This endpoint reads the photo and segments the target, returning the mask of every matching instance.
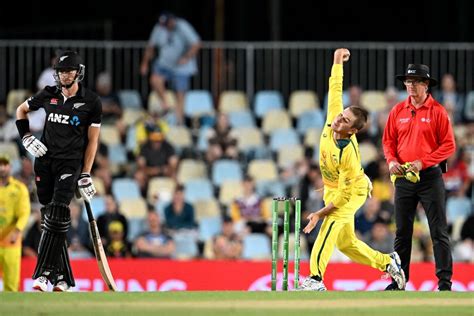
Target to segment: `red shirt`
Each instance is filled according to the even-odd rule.
[[[437,164],[446,159],[454,153],[455,149],[455,142],[452,127],[446,109],[429,95],[423,105],[417,109],[410,103],[410,96],[404,101],[399,103],[391,109],[383,135],[383,146],[385,157],[388,164],[392,161],[397,161],[401,164],[417,160],[421,160],[424,169]]]

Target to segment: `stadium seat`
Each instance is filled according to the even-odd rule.
[[[237,141],[237,146],[240,151],[246,153],[252,150],[257,149],[264,146],[264,142],[263,137],[261,130],[255,127],[248,127],[244,128],[237,128],[233,130],[234,134],[236,135]]]
[[[297,91],[293,91],[290,95],[289,100],[289,112],[293,118],[297,118],[301,116],[304,112],[315,110],[320,107],[319,104],[319,100],[315,92],[311,91],[306,91],[301,90]]]
[[[128,127],[129,126],[133,125],[139,121],[143,118],[145,114],[141,109],[130,108],[126,108],[123,110],[123,114],[122,116],[124,124]]]
[[[361,103],[368,111],[372,112],[376,112],[385,109],[387,106],[387,102],[386,98],[385,93],[384,91],[378,91],[372,90],[374,91],[366,91],[362,92],[361,97]]]
[[[158,95],[155,91],[150,91],[149,95],[148,96],[148,111],[151,113],[160,113],[163,109],[162,103],[161,100]],[[177,101],[176,96],[174,92],[168,89],[165,93],[165,98],[170,109],[174,109],[176,106]]]
[[[375,161],[379,158],[379,150],[376,146],[371,143],[366,141],[359,144],[359,148],[361,157],[361,163],[363,167],[367,166],[370,162]]]
[[[322,129],[315,128],[311,128],[307,130],[304,137],[304,145],[308,147],[312,148],[316,146],[319,146],[321,133]]]
[[[277,129],[291,128],[292,124],[291,119],[287,112],[283,108],[278,110],[271,110],[266,113],[263,118],[262,127],[263,132],[267,135],[273,131]]]
[[[243,237],[243,245],[242,258],[245,259],[256,260],[260,260],[269,259],[271,256],[271,250],[269,237],[262,233],[251,233]]]
[[[173,241],[174,239],[176,249],[173,257],[176,259],[191,259],[197,257],[199,253],[199,250],[197,245],[196,234],[193,232],[181,231],[177,231],[173,236]]]
[[[247,110],[245,111],[232,112],[228,113],[228,117],[230,125],[232,128],[253,127],[257,126],[256,125],[255,120],[251,112]]]
[[[199,239],[202,241],[206,241],[210,239],[217,234],[221,232],[222,228],[222,220],[221,216],[215,216],[213,217],[205,217],[200,219],[199,224]]]
[[[248,168],[248,173],[255,181],[266,180],[278,180],[278,175],[277,168],[273,160],[269,160],[255,159],[250,162]]]
[[[120,173],[127,164],[128,161],[127,156],[126,150],[124,146],[120,144],[116,144],[114,145],[109,145],[108,148],[108,156],[110,163],[110,167],[112,175],[116,175]]]
[[[219,105],[218,107],[220,112],[225,113],[230,113],[232,112],[248,110],[248,103],[247,98],[245,92],[241,91],[232,91],[228,90],[230,91],[225,91],[221,92],[219,99]]]
[[[111,189],[112,193],[115,198],[119,203],[125,199],[129,199],[140,198],[141,196],[139,187],[135,180],[130,178],[117,178],[112,181],[112,185]]]
[[[313,128],[321,129],[324,125],[324,121],[325,119],[324,115],[321,110],[317,109],[309,111],[303,113],[303,114],[298,117],[296,127],[297,130],[300,135],[304,135],[306,133],[308,129]]]
[[[287,146],[281,147],[278,151],[277,165],[282,168],[291,167],[289,166],[294,166],[295,163],[304,159],[304,148],[300,145],[294,145],[292,146]]]
[[[32,94],[31,90],[25,89],[13,89],[8,92],[7,97],[6,103],[7,111],[8,114],[13,117],[16,117],[16,111],[17,107],[28,99]]]
[[[93,182],[97,192],[94,198],[95,200],[95,197],[104,196],[106,193],[105,187],[104,183],[102,179],[98,177],[92,176]]]
[[[192,137],[190,132],[187,127],[183,126],[175,126],[172,128],[170,128],[166,134],[166,138],[168,142],[173,145],[175,149],[179,152],[186,148],[190,148],[193,146]]]
[[[11,161],[16,160],[18,160],[20,157],[18,145],[14,142],[0,142],[0,153],[9,157]]]
[[[235,181],[231,180],[231,181],[228,180],[223,182],[220,187],[219,194],[219,201],[224,205],[229,205],[236,199],[243,196],[243,189],[242,182],[240,181]]]
[[[203,200],[198,200],[193,203],[194,208],[195,212],[195,217],[196,221],[200,222],[201,219],[207,217],[217,217],[221,215],[221,213],[219,205],[216,199],[212,198],[211,199]]]
[[[137,90],[129,89],[123,89],[118,91],[118,95],[120,103],[123,109],[128,108],[132,108],[141,110],[142,109],[143,109],[141,96],[139,92]]]
[[[195,203],[196,201],[214,199],[214,190],[212,185],[210,181],[206,178],[200,179],[194,179],[190,180],[184,184],[185,190],[184,189],[185,200],[190,203]]]
[[[197,143],[196,145],[198,150],[202,153],[206,152],[208,150],[209,144],[209,135],[211,128],[212,127],[207,126],[203,126],[199,128],[199,130],[197,139]]]
[[[119,205],[120,212],[128,219],[136,218],[140,219],[144,219],[146,217],[147,211],[147,205],[145,199],[139,197],[137,198],[125,198],[120,200]]]
[[[106,145],[110,146],[113,145],[117,145],[121,143],[121,139],[120,134],[118,130],[115,126],[109,125],[102,125],[100,129],[100,141]]]
[[[230,180],[234,180],[239,181],[243,179],[242,169],[238,161],[227,159],[222,159],[214,162],[212,166],[212,183],[217,186],[219,186],[225,181]]]
[[[127,219],[128,227],[127,239],[132,241],[134,240],[147,229],[146,221],[145,218],[129,218],[131,219]]]
[[[206,166],[204,162],[200,160],[188,159],[182,159],[179,164],[177,172],[177,178],[178,182],[183,184],[192,179],[203,178],[207,178],[207,170]]]
[[[175,192],[176,183],[174,179],[169,177],[154,177],[148,182],[147,199],[151,204],[157,199],[162,200],[167,202],[171,201],[174,190]]]
[[[298,133],[294,129],[290,128],[283,128],[281,129],[277,129],[271,132],[270,137],[269,144],[271,151],[277,151],[282,148],[286,148],[292,146],[299,145],[300,141]]]
[[[105,212],[105,197],[96,195],[91,201],[90,203],[91,209],[95,219],[97,220],[97,218]],[[85,206],[83,206],[83,210],[82,215],[83,219],[88,222],[88,217],[87,212],[85,208]],[[95,181],[94,184],[95,186]]]
[[[185,116],[191,118],[200,117],[204,115],[214,115],[214,107],[212,97],[210,92],[206,90],[191,90],[186,93],[184,101],[184,112]]]
[[[254,112],[257,118],[263,118],[267,112],[273,109],[284,109],[284,103],[282,93],[276,90],[263,90],[257,92],[255,96],[254,103]]]
[[[264,197],[277,197],[286,196],[286,190],[284,184],[278,180],[273,180],[269,181],[263,180],[258,180],[260,181],[256,181],[256,192],[259,196]]]

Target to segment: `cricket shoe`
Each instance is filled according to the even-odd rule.
[[[303,282],[300,287],[295,290],[298,291],[325,291],[327,290],[323,282],[315,280],[310,277],[307,277]]]
[[[66,281],[59,281],[55,286],[54,284],[53,291],[56,292],[69,292],[71,291],[71,287],[68,285]]]
[[[391,260],[390,264],[387,265],[386,271],[392,278],[397,284],[399,290],[403,290],[405,289],[406,281],[404,272],[402,268],[401,267],[401,261],[399,256],[397,252],[393,252],[389,254]]]
[[[45,292],[48,290],[48,281],[47,277],[43,276],[41,276],[33,281],[33,289],[38,291]]]

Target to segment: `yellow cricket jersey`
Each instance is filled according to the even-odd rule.
[[[335,140],[331,124],[334,118],[339,114],[343,112],[343,103],[342,99],[343,87],[343,68],[342,64],[334,64],[332,67],[331,75],[329,82],[328,109],[326,123],[322,131],[320,141],[320,153],[319,162],[325,189],[324,198],[326,205],[332,202],[337,209],[343,208],[350,200],[352,194],[363,195],[367,195],[368,183],[361,165],[360,155],[358,143],[354,134],[350,139]]]
[[[10,232],[17,227],[21,232],[25,228],[30,214],[30,199],[27,187],[22,182],[11,177],[9,177],[7,186],[0,186],[0,247],[21,247],[22,239],[20,235],[15,244],[10,244],[9,236]]]

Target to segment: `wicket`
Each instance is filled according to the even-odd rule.
[[[288,291],[288,283],[289,241],[290,219],[290,201],[294,202],[295,219],[294,258],[294,289],[298,288],[299,284],[300,251],[300,231],[301,209],[301,201],[296,198],[277,197],[273,199],[272,204],[272,262],[271,285],[272,292],[277,290],[277,275],[278,253],[278,202],[284,202],[283,240],[283,278],[282,291]]]

